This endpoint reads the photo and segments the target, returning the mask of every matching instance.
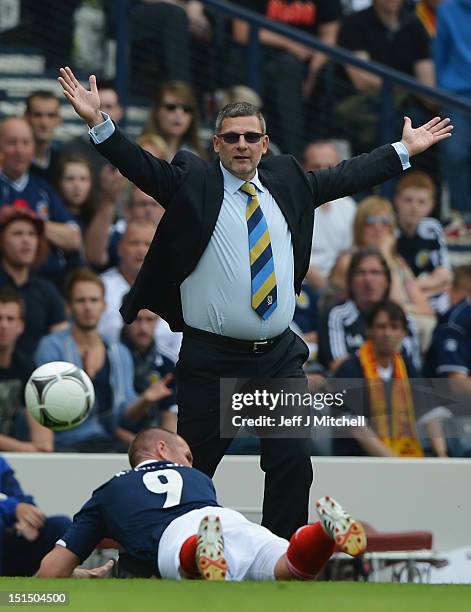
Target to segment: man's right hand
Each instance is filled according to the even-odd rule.
[[[28,503],[21,502],[16,505],[15,515],[19,523],[24,522],[28,524],[35,529],[39,529],[44,526],[45,516],[36,506]]]
[[[97,88],[95,75],[89,76],[90,91],[84,88],[77,79],[72,71],[69,67],[60,68],[60,75],[58,80],[63,89],[64,94],[71,104],[78,115],[91,127],[98,125],[104,121],[103,116],[100,111],[100,99]]]

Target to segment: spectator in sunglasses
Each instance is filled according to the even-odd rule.
[[[181,150],[187,150],[205,158],[204,150],[199,135],[199,114],[195,96],[190,86],[181,81],[168,81],[163,83],[157,92],[145,129],[145,133],[155,133],[163,138],[168,149],[167,161],[171,161],[176,153]]]
[[[378,196],[370,196],[359,202],[353,226],[354,243],[353,250],[363,247],[375,247],[381,252],[391,271],[391,287],[389,297],[403,307],[406,312],[412,317],[417,328],[422,353],[428,348],[435,323],[435,317],[432,309],[412,270],[404,259],[396,253],[396,221],[391,203],[387,200]],[[346,271],[351,261],[351,253],[346,253],[338,258],[334,271],[336,284],[346,285]]]

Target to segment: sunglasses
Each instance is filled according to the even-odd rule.
[[[172,112],[177,111],[175,110],[180,109],[182,110],[186,113],[192,113],[193,111],[193,106],[189,104],[175,103],[163,103],[162,102],[161,107],[165,108],[167,111]]]
[[[392,218],[386,215],[368,215],[365,220],[365,224],[368,225],[372,225],[380,223],[383,225],[387,226],[391,226],[392,224]]]
[[[250,144],[254,144],[259,142],[261,138],[265,137],[265,134],[256,132],[236,133],[238,132],[228,132],[217,134],[217,136],[223,140],[227,144],[235,144],[239,142],[241,136],[243,136],[246,142]]]

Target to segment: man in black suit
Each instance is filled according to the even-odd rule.
[[[305,378],[301,367],[309,355],[305,343],[288,329],[295,309],[295,292],[299,292],[309,263],[315,206],[361,190],[397,175],[408,165],[408,157],[424,150],[450,133],[449,121],[437,118],[415,131],[407,118],[401,142],[386,146],[327,170],[305,173],[292,156],[273,156],[260,161],[269,143],[262,114],[247,102],[225,107],[218,116],[213,143],[221,161],[210,164],[188,152],[178,152],[171,164],[157,159],[126,138],[101,111],[95,76],[90,76],[90,92],[81,86],[69,68],[64,68],[59,79],[67,99],[90,127],[90,134],[99,151],[131,181],[162,204],[166,210],[127,302],[121,311],[126,322],[131,322],[143,307],[163,316],[174,330],[183,330],[183,341],[177,371],[179,415],[178,432],[188,440],[194,456],[194,466],[212,476],[231,441],[220,437],[220,378]],[[307,507],[312,475],[308,439],[261,439],[261,466],[266,475],[262,523],[276,534],[288,538],[307,521]]]

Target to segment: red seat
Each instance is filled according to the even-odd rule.
[[[374,527],[362,521],[364,527],[366,532],[368,542],[366,552],[382,552],[403,551],[428,550],[432,549],[433,536],[432,532],[424,531],[382,532],[378,532]]]

